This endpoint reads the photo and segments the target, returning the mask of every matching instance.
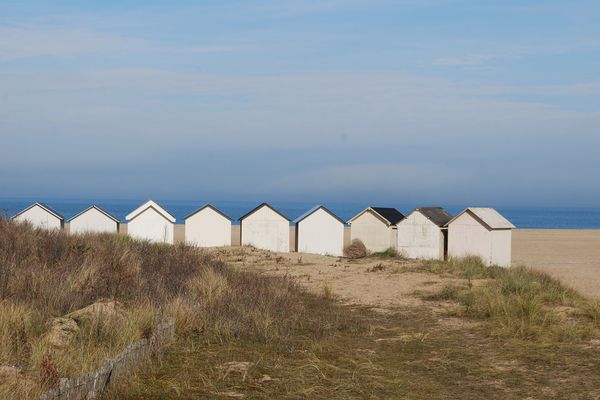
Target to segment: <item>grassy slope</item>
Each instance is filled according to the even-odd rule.
[[[225,341],[214,340],[210,332],[197,336],[183,334],[163,359],[137,374],[132,382],[118,388],[108,397],[132,399],[157,398],[230,398],[241,394],[248,398],[314,398],[318,399],[409,398],[419,399],[542,398],[588,399],[600,396],[600,375],[597,306],[547,276],[521,268],[508,269],[486,268],[477,258],[444,262],[425,262],[422,268],[436,274],[462,278],[464,285],[444,288],[438,295],[428,297],[429,305],[417,308],[403,309],[384,315],[364,309],[332,304],[325,295],[319,298],[305,294],[301,300],[308,309],[302,326],[290,327],[286,335],[265,341],[250,337],[236,338]],[[252,363],[245,373],[228,371],[219,367],[231,361]],[[273,379],[264,382],[265,374]]]
[[[44,367],[44,356],[49,353],[61,377],[91,368],[128,341],[145,334],[149,324],[166,315],[177,318],[177,340],[162,357],[136,373],[131,380],[116,387],[106,398],[144,399],[151,398],[230,398],[242,394],[247,398],[473,398],[592,398],[600,396],[600,351],[598,345],[598,307],[544,275],[521,269],[489,269],[472,259],[424,263],[423,268],[434,274],[462,277],[463,284],[446,288],[422,306],[394,310],[387,314],[338,304],[326,290],[321,296],[309,294],[285,278],[259,276],[253,273],[236,271],[203,252],[181,246],[160,246],[113,236],[68,237],[59,233],[46,233],[0,220],[0,336],[0,365],[19,365],[31,379],[39,380]],[[124,336],[111,320],[100,326],[84,326],[69,349],[49,349],[40,339],[46,329],[44,321],[82,307],[101,298],[112,298],[124,303],[130,328]],[[251,362],[247,370],[222,367],[231,362]]]

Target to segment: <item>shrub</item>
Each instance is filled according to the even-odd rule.
[[[362,241],[358,239],[354,239],[349,245],[344,248],[344,256],[350,259],[357,259],[366,257],[368,253],[366,247]]]
[[[380,252],[375,252],[371,254],[372,256],[382,258],[395,258],[399,256],[398,252],[395,248],[391,247],[390,247],[385,250]]]

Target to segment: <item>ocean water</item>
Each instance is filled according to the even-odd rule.
[[[525,207],[509,207],[495,206],[497,210],[519,228],[551,228],[574,229],[600,229],[600,208]],[[43,202],[64,216],[67,220],[93,204],[100,206],[125,223],[125,216],[145,201],[143,200],[127,200],[107,199],[103,200],[85,199],[65,200],[67,199],[0,198],[0,213],[8,217],[12,216],[36,201]],[[198,208],[205,204],[210,203],[231,217],[237,224],[237,219],[258,205],[257,201],[207,201],[155,200],[176,218],[178,223],[183,223],[184,218]],[[368,206],[395,207],[406,215],[418,205],[406,204],[384,204],[340,203],[334,202],[323,204],[342,219],[346,221]],[[317,204],[309,202],[282,202],[274,201],[269,203],[292,220],[296,218]],[[462,205],[440,205],[455,215],[466,207]]]

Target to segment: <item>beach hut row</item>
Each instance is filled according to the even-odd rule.
[[[511,262],[511,236],[514,225],[492,208],[467,208],[455,217],[441,207],[425,207],[416,209],[406,216],[394,208],[380,207],[368,207],[349,220],[351,240],[360,239],[370,252],[379,252],[392,248],[408,258],[441,259],[471,255],[478,255],[489,265],[509,266]],[[277,252],[290,252],[290,222],[295,230],[295,250],[299,252],[338,256],[343,254],[345,229],[346,223],[324,206],[316,206],[293,221],[265,202],[240,217],[240,244]],[[201,247],[219,247],[232,245],[232,218],[208,203],[185,217],[184,234],[186,244]],[[174,243],[176,218],[151,199],[127,215],[127,234],[134,238],[155,242]],[[101,232],[119,232],[120,221],[102,208],[93,205],[68,220],[70,233]],[[36,203],[13,216],[15,220],[29,222],[35,226],[50,229],[63,229],[65,219],[59,213],[42,203]]]

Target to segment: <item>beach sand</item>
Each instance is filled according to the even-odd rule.
[[[567,285],[576,289],[588,297],[600,298],[600,230],[574,230],[552,229],[518,229],[513,232],[512,249],[513,264],[523,264],[548,273]]]
[[[246,247],[228,247],[209,250],[217,253],[220,258],[230,265],[245,270],[250,270],[269,275],[282,275],[294,278],[301,285],[316,293],[322,294],[325,290],[329,290],[345,304],[358,305],[366,305],[377,310],[393,310],[398,307],[415,306],[422,306],[426,303],[414,292],[434,294],[441,290],[444,285],[458,281],[449,277],[444,277],[419,270],[419,261],[388,258],[383,259],[371,257],[358,260],[349,260],[343,258],[302,253],[277,253]]]
[[[513,231],[512,250],[513,265],[525,265],[546,272],[589,297],[600,298],[600,230],[533,229],[517,229]],[[366,283],[373,278],[373,274],[363,274],[367,268],[373,266],[368,263],[360,263],[344,270],[344,274],[334,274],[330,276],[323,271],[335,271],[326,267],[336,262],[330,257],[323,257],[311,255],[304,255],[305,260],[310,260],[308,265],[324,267],[324,269],[317,268],[317,277],[313,277],[313,283],[318,282],[320,286],[326,283],[335,286],[342,295],[346,295],[357,289],[357,285],[370,286]],[[417,290],[419,286],[418,280],[423,276],[417,276],[417,282],[403,281],[407,276],[401,278],[394,278],[386,282],[380,282],[383,287],[390,284],[390,293],[398,289],[398,285],[403,285],[407,291],[412,283]],[[232,246],[239,246],[240,236],[239,225],[233,225],[232,230]],[[291,271],[295,274],[306,274],[306,265],[302,266],[294,262]],[[183,225],[177,225],[175,232],[176,241],[183,241]],[[294,248],[294,229],[290,228],[290,248]],[[297,259],[296,252],[288,255],[280,254],[288,262],[290,258]],[[349,280],[350,271],[359,272],[358,277],[354,276]],[[346,229],[345,242],[349,244],[349,229]],[[382,286],[378,287],[384,303],[386,296],[380,291]],[[378,303],[373,299],[369,299],[368,303]],[[315,268],[307,268],[312,273]]]

